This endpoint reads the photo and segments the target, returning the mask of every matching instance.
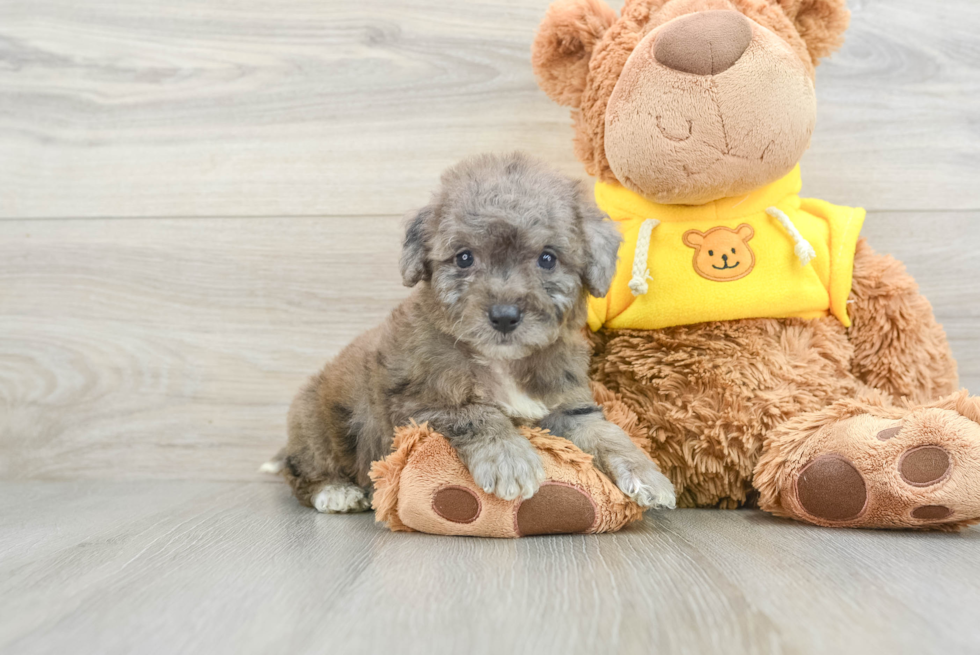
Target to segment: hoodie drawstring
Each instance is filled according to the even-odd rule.
[[[632,269],[632,278],[628,286],[634,297],[646,294],[648,290],[648,280],[652,280],[648,266],[649,251],[652,232],[661,222],[656,219],[646,219],[641,225],[637,238]]]
[[[796,244],[794,251],[800,261],[802,266],[807,266],[816,256],[816,252],[812,245],[803,237],[791,220],[784,212],[773,206],[766,209],[766,213],[770,216],[777,219],[791,236]]]

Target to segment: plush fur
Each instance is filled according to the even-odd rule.
[[[753,497],[753,477],[767,434],[790,419],[816,411],[875,387],[882,376],[889,381],[876,387],[885,392],[924,401],[952,393],[957,387],[956,365],[943,332],[934,319],[929,303],[919,294],[914,281],[892,257],[876,255],[862,239],[855,259],[855,291],[850,309],[855,324],[848,331],[834,317],[819,320],[769,319],[690,325],[655,331],[600,331],[592,336],[594,351],[591,373],[594,380],[618,396],[649,431],[651,455],[677,488],[679,507],[738,507]]]
[[[956,530],[980,517],[980,403],[958,393],[956,367],[946,336],[911,276],[893,258],[877,254],[861,239],[856,249],[847,329],[836,319],[756,319],[639,331],[603,329],[592,335],[593,357],[590,372],[597,389],[637,416],[637,431],[647,434],[650,454],[676,486],[679,506],[731,508],[756,503],[776,514],[827,526]],[[548,96],[573,108],[576,152],[590,174],[661,204],[704,204],[720,198],[738,197],[785,175],[804,152],[812,129],[813,69],[839,45],[850,18],[843,0],[627,0],[619,19],[611,23],[602,4],[565,1],[549,9],[534,45],[535,70]],[[926,468],[949,462],[945,477],[918,486],[901,477],[900,472],[907,457]],[[751,28],[749,44],[735,43],[745,31],[737,16],[706,12],[738,12]],[[723,60],[699,60],[698,44],[714,53],[712,38]],[[553,57],[556,43],[565,43],[565,58]],[[668,42],[683,32],[694,44]],[[702,23],[684,27],[693,17]]]
[[[847,336],[854,352],[851,370],[856,378],[869,387],[881,390],[897,399],[906,398],[916,403],[926,403],[955,391],[958,385],[957,367],[943,329],[935,319],[930,303],[920,293],[917,285],[902,263],[889,256],[876,255],[863,238],[858,244],[853,280],[852,299],[849,310],[854,323]]]
[[[578,106],[588,77],[589,60],[594,47],[603,34],[617,19],[616,13],[601,0],[587,0],[583,2],[565,0],[556,3],[549,8],[546,20],[549,29],[539,31],[534,48],[532,64],[539,75],[539,82],[542,88],[553,100],[563,105]]]

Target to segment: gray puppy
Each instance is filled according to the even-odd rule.
[[[675,497],[671,483],[619,427],[607,421],[591,396],[587,373],[589,353],[584,334],[587,293],[603,297],[614,275],[620,234],[588,199],[580,185],[522,154],[473,157],[447,170],[431,203],[409,221],[401,259],[403,283],[416,289],[382,325],[360,336],[302,388],[289,409],[287,447],[262,469],[282,472],[300,501],[324,513],[368,510],[371,484],[368,474],[371,463],[390,453],[395,427],[425,420],[450,441],[480,487],[506,500],[532,497],[545,477],[540,457],[515,426],[538,425],[566,438],[595,457],[595,463],[630,497],[644,507],[674,507]]]

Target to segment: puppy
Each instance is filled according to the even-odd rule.
[[[431,203],[409,221],[400,264],[404,283],[416,290],[381,325],[356,339],[299,391],[288,413],[288,446],[263,470],[282,471],[299,501],[322,512],[355,512],[370,508],[370,463],[389,455],[395,427],[424,421],[449,440],[481,489],[507,500],[532,497],[545,477],[540,457],[515,426],[538,425],[574,442],[630,497],[643,507],[674,507],[673,485],[619,427],[607,421],[590,394],[587,375],[589,352],[584,335],[587,293],[603,297],[614,275],[620,234],[587,199],[581,186],[522,154],[473,157],[446,171]]]

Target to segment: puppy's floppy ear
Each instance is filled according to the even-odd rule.
[[[434,209],[430,206],[426,206],[408,220],[400,261],[400,268],[404,286],[412,287],[424,280],[428,281],[432,276],[427,262],[428,250],[428,228],[431,218],[434,214]]]
[[[583,275],[583,281],[590,294],[596,298],[604,297],[608,291],[616,271],[619,247],[622,240],[622,236],[616,224],[594,205],[583,197],[579,202],[578,210],[582,220],[584,235],[588,252],[588,258]]]
[[[776,0],[778,4],[793,23],[806,45],[814,65],[818,64],[820,59],[828,56],[843,44],[843,35],[847,28],[850,20],[850,13],[846,6],[846,0]]]
[[[586,83],[592,51],[601,37],[617,20],[616,13],[601,0],[559,0],[550,6],[539,28],[532,47],[532,65],[540,87],[555,102],[575,108],[579,107]]]

